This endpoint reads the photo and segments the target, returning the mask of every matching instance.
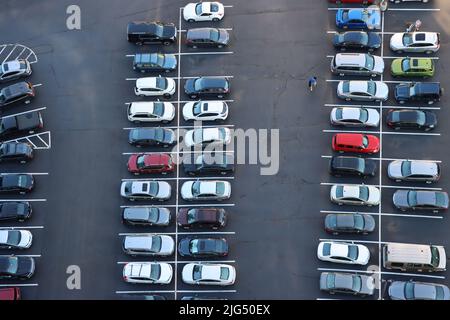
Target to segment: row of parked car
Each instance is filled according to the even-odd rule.
[[[387,243],[383,248],[382,260],[384,268],[415,272],[426,272],[444,271],[446,266],[446,254],[443,246],[393,243]],[[370,53],[338,53],[333,58],[331,64],[331,73],[341,76],[360,76],[375,77],[383,74],[385,67],[383,59]],[[374,276],[344,272],[322,272],[320,276],[320,289],[330,293],[349,293],[361,296],[373,295],[377,284]],[[441,178],[441,165],[435,161],[415,160],[391,160],[387,168],[387,176],[395,182],[408,181],[422,183],[433,183]],[[447,209],[449,200],[447,192],[430,190],[410,189],[396,190],[393,195],[393,205],[400,210],[429,210],[436,212]],[[446,285],[413,281],[388,281],[388,294],[391,299],[408,300],[428,299],[435,300],[450,300],[450,290]],[[336,263],[367,265],[370,259],[370,251],[365,245],[338,241],[321,241],[317,249],[317,255],[320,260]],[[381,201],[381,192],[376,186],[361,184],[333,184],[330,190],[330,201],[339,205],[354,205],[379,206]],[[326,215],[324,223],[325,231],[334,235],[343,234],[369,234],[375,230],[376,222],[372,215],[356,213],[335,213]],[[332,126],[377,128],[380,124],[380,111],[369,107],[349,107],[343,106],[333,108],[330,114],[330,121]],[[433,112],[425,110],[396,108],[388,111],[385,124],[394,129],[418,129],[427,131],[437,127],[437,117]],[[388,97],[388,86],[380,81],[358,81],[340,81],[337,90],[337,96],[346,100],[371,101],[385,101]],[[420,52],[429,53],[436,52],[440,47],[439,33],[421,32],[393,34],[390,43],[391,48],[395,53],[408,52]],[[329,173],[334,176],[375,177],[377,170],[377,160],[347,155],[333,155],[329,163]],[[370,134],[350,133],[338,133],[332,137],[332,150],[341,153],[376,154],[380,149],[379,137]],[[442,91],[438,82],[409,82],[397,85],[395,89],[395,97],[398,103],[418,102],[431,104],[439,100]],[[353,29],[380,29],[381,18],[380,9],[375,7],[361,9],[338,9],[336,16],[336,24],[338,28]],[[358,30],[338,33],[333,36],[333,45],[337,50],[356,49],[365,49],[371,53],[382,46],[381,37],[377,33]],[[395,77],[429,78],[435,75],[435,65],[432,59],[419,57],[394,58],[391,65],[391,74]],[[373,3],[373,1],[330,1],[338,3]]]

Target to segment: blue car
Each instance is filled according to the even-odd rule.
[[[336,27],[343,29],[367,29],[372,30],[381,28],[381,14],[379,9],[339,9],[336,14]]]

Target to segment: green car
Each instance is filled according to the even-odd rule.
[[[425,78],[433,76],[435,71],[434,62],[429,58],[399,58],[393,60],[391,67],[391,72],[393,77],[400,77],[398,76],[407,77],[421,77]]]

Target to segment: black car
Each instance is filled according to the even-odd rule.
[[[43,121],[41,113],[38,110],[33,112],[29,112],[12,116],[8,116],[1,118],[0,123],[0,137],[2,137],[21,133],[25,133],[32,134],[37,130],[43,128]]]
[[[227,220],[227,215],[225,209],[221,208],[208,208],[202,207],[200,208],[183,208],[179,209],[177,217],[177,222],[179,226],[185,229],[196,228],[205,228],[218,229],[226,226]]]
[[[336,235],[342,233],[346,233],[367,234],[374,231],[375,226],[375,222],[374,218],[370,215],[364,214],[351,213],[349,214],[328,214],[325,219],[325,230],[329,233]]]
[[[0,144],[0,162],[9,161],[17,161],[21,163],[25,163],[34,158],[34,152],[32,147],[27,143],[11,142],[7,142],[9,143],[4,143]]]
[[[228,45],[229,41],[229,35],[228,31],[224,29],[212,28],[196,28],[194,29],[188,29],[186,36],[186,42],[187,46],[194,48],[201,47],[214,47],[221,48]]]
[[[377,166],[374,160],[357,157],[341,156],[333,156],[329,163],[329,170],[330,174],[339,177],[343,175],[357,175],[363,177],[371,177],[375,176]]]
[[[2,174],[0,177],[0,193],[8,193],[12,192],[16,193],[25,194],[33,189],[34,185],[34,179],[32,175],[28,174]]]
[[[26,220],[30,218],[32,213],[32,208],[30,202],[0,202],[0,221],[11,220],[15,220],[22,221]]]
[[[32,257],[16,256],[0,256],[0,279],[21,279],[23,280],[31,278],[34,273],[35,267],[35,262]]]
[[[402,109],[398,110],[390,110],[387,115],[386,121],[388,126],[397,130],[402,128],[409,129],[422,129],[426,131],[433,129],[437,126],[437,118],[434,112],[429,111],[406,109]]]
[[[230,84],[229,80],[225,77],[199,77],[195,78],[188,79],[185,83],[184,89],[186,94],[192,99],[212,97],[213,98],[222,98],[229,94],[230,88]]]
[[[185,238],[179,241],[178,251],[181,256],[200,257],[222,257],[228,255],[228,244],[225,238]]]
[[[133,66],[133,70],[143,73],[147,72],[160,71],[169,72],[175,70],[177,66],[177,60],[175,54],[151,53],[137,53],[134,55]]]
[[[408,102],[425,102],[429,104],[432,104],[439,101],[442,94],[442,90],[439,82],[414,82],[410,83],[401,83],[395,87],[395,98],[398,102],[402,104]]]
[[[169,45],[175,42],[176,40],[177,29],[173,23],[165,23],[157,21],[137,21],[128,23],[127,30],[127,37],[128,41],[139,45],[146,44],[160,44]]]
[[[27,104],[35,95],[34,89],[32,84],[28,82],[19,82],[14,84],[13,84],[3,88],[0,91],[0,107],[19,101],[24,100]]]
[[[171,218],[171,214],[169,209],[160,207],[128,207],[123,210],[122,217],[122,221],[128,225],[149,226],[165,226],[169,225]]]
[[[183,161],[183,166],[185,173],[190,175],[213,174],[220,174],[225,175],[234,172],[234,159],[233,155],[222,153],[212,156],[207,156],[204,154],[198,155],[194,155],[191,157],[186,157]]]
[[[334,34],[332,41],[334,47],[341,50],[352,49],[367,49],[371,52],[381,47],[381,38],[378,34],[374,32],[352,31],[347,32],[339,33]]]
[[[129,133],[129,143],[137,147],[146,146],[160,146],[167,147],[176,143],[176,140],[174,131],[170,129],[160,128],[137,128],[135,129],[131,129]]]

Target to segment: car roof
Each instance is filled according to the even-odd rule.
[[[360,186],[354,185],[343,185],[343,196],[346,198],[359,198],[360,194]]]
[[[334,273],[335,279],[335,288],[344,289],[352,289],[353,287],[353,275],[349,274],[338,273]]]
[[[361,81],[355,80],[357,81],[348,81],[349,83],[349,90],[351,93],[354,92],[367,92],[368,90],[368,85],[369,81]]]
[[[201,181],[200,186],[200,192],[203,194],[215,194],[216,192],[216,181]]]
[[[366,56],[366,54],[358,53],[340,53],[335,55],[335,63],[338,65],[365,66]]]
[[[415,44],[416,43],[424,42],[429,43],[427,42],[433,43],[437,41],[438,35],[437,33],[433,32],[413,32],[414,36],[413,36]]]
[[[141,235],[143,236],[126,236],[124,242],[124,244],[125,248],[142,249],[146,249],[151,248],[153,240],[153,236]]]
[[[342,112],[342,115],[343,119],[350,119],[359,120],[361,112],[361,108],[351,108],[343,107],[345,108],[341,108]]]
[[[153,112],[155,104],[166,104],[163,102],[154,102],[144,101],[140,101],[138,102],[132,102],[130,106],[130,113],[134,114],[135,113],[149,113]]]
[[[336,217],[337,227],[353,227],[354,225],[354,215],[352,214],[337,214]]]
[[[351,145],[361,146],[363,141],[363,135],[361,134],[350,134],[342,133],[336,135],[336,141],[338,144]]]
[[[221,267],[220,265],[212,265],[202,264],[202,268],[201,275],[202,279],[207,279],[216,280],[220,279],[220,275]]]
[[[201,77],[197,79],[201,79],[202,81],[203,88],[220,88],[224,87],[228,85],[228,80],[224,77]]]
[[[203,28],[197,28],[189,29],[187,33],[187,38],[190,39],[209,39],[210,37],[210,32],[214,30],[218,31],[220,30],[216,28],[212,28],[207,27]]]
[[[438,174],[439,172],[439,166],[436,162],[430,161],[421,161],[413,160],[415,161],[411,161],[411,170],[412,174],[423,174],[432,176]]]
[[[225,102],[219,101],[202,101],[201,103],[203,111],[208,112],[221,113],[223,109],[224,103]]]
[[[420,283],[414,283],[414,297],[417,299],[434,299],[436,296],[436,286],[432,284]]]
[[[419,93],[439,93],[440,89],[440,83],[438,82],[416,82],[414,86],[416,91]]]
[[[363,9],[349,9],[348,12],[348,20],[362,20],[363,16]]]
[[[431,262],[431,256],[432,258],[430,247],[429,245],[403,244],[401,243],[388,243],[386,253],[387,251],[388,260],[392,262],[411,263],[418,263],[427,264]]]
[[[426,58],[410,58],[410,65],[411,69],[421,69],[425,68],[427,69],[431,69],[433,64],[432,61],[432,59]],[[408,59],[407,57],[406,59]]]
[[[145,77],[143,78],[138,78],[136,81],[136,87],[141,88],[155,88],[156,86],[156,81],[158,77]]]
[[[332,242],[331,244],[330,255],[333,256],[347,257],[348,255],[349,244],[339,243],[334,243]]]

